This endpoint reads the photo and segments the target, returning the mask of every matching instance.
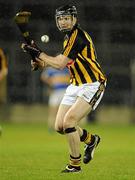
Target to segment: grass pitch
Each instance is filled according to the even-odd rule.
[[[68,147],[65,137],[56,133],[48,133],[47,127],[43,124],[38,125],[36,124],[2,124],[3,132],[0,138],[0,180],[66,180],[120,180],[135,180],[135,126],[113,125],[91,125],[86,126],[87,129],[92,130],[92,133],[96,133],[102,136],[101,142],[95,153],[94,159],[87,165],[82,164],[82,172],[74,174],[61,174],[60,172],[65,166],[68,162]],[[83,143],[81,150],[83,155]]]

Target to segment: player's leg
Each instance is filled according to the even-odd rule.
[[[78,88],[72,85],[69,85],[68,88],[67,88],[63,98],[59,107],[56,118],[55,126],[55,130],[60,133],[62,133],[60,134],[64,133],[63,124],[64,118],[66,114],[71,107],[75,102],[77,97],[77,93],[76,93],[78,89]]]
[[[84,91],[80,92],[79,96],[83,98],[89,103],[91,107],[91,110],[95,110],[98,105],[100,102],[103,96],[106,84],[107,83],[101,82],[102,83],[97,82],[95,83],[93,83],[92,86],[88,86],[85,91],[85,88]],[[99,143],[100,141],[100,137],[97,135],[90,134],[90,133],[86,131],[88,130],[82,129],[78,127],[78,131],[80,135],[80,140],[86,144],[84,154],[83,162],[86,164],[93,159],[93,157],[95,149]],[[86,98],[87,96],[88,98],[88,99]]]
[[[70,108],[72,106],[68,105],[60,104],[59,108],[58,109],[57,115],[56,116],[55,125],[55,129],[58,133],[63,134],[64,134],[63,124],[64,118],[65,115]]]
[[[70,153],[75,159],[76,161],[78,157],[78,163],[77,165],[73,158],[72,159],[71,163],[70,161],[70,165],[72,168],[74,164],[74,170],[76,166],[80,166],[79,162],[79,152],[80,154],[79,148],[79,144],[80,140],[85,142],[87,145],[85,150],[84,159],[83,158],[84,163],[88,163],[93,157],[93,155],[94,151],[100,140],[100,137],[96,135],[92,135],[85,130],[83,130],[80,128],[79,127],[77,132],[76,127],[78,121],[79,121],[85,116],[93,109],[93,110],[96,108],[100,101],[102,97],[104,92],[104,88],[101,88],[102,83],[101,85],[99,82],[97,82],[90,85],[84,86],[84,88],[81,88],[81,90],[79,94],[78,93],[79,96],[76,102],[75,103],[69,110],[65,116],[63,127],[64,127],[65,131],[67,134],[67,138],[69,143],[70,149]],[[67,167],[65,171],[68,171],[69,173],[69,167],[67,170]],[[70,173],[72,171],[71,169]]]
[[[77,123],[85,116],[86,116],[91,109],[91,106],[83,99],[79,97],[78,98],[76,101],[68,111],[65,116],[64,120],[63,125],[69,146],[70,154],[70,160],[69,164],[63,172],[77,172],[81,170],[81,161],[80,144],[80,134],[78,132],[77,127]],[[83,111],[82,109],[83,107]]]

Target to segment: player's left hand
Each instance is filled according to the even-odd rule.
[[[41,69],[41,70],[47,67],[47,63],[46,65],[45,61],[41,60],[43,59],[35,58],[34,62],[32,59],[31,62],[32,70],[36,69],[34,68],[37,67]]]

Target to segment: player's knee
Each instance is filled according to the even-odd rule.
[[[60,126],[55,125],[55,131],[61,134],[65,134],[64,133],[63,127],[58,127]]]
[[[66,129],[71,127],[75,127],[77,120],[76,116],[73,114],[67,114],[64,119],[63,124],[63,129]]]

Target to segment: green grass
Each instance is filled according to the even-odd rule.
[[[135,126],[106,125],[97,125],[87,126],[87,129],[91,129],[92,131],[101,135],[102,141],[96,151],[95,156],[93,161],[87,165],[82,164],[83,171],[81,173],[71,174],[61,174],[60,171],[64,168],[68,161],[68,146],[65,137],[55,133],[50,134],[44,124],[37,125],[23,124],[2,124],[3,128],[3,132],[0,138],[0,180],[66,180],[128,180],[135,180]],[[81,148],[83,154],[83,144]]]

